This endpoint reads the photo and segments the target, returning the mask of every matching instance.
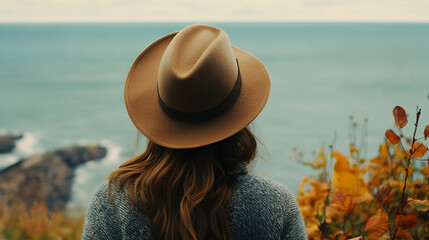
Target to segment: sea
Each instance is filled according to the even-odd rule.
[[[422,137],[424,128],[429,122],[429,23],[220,23],[206,23],[223,29],[228,35],[232,44],[257,56],[265,65],[270,75],[272,86],[269,100],[264,110],[252,124],[252,128],[260,140],[259,149],[260,154],[253,169],[254,173],[284,184],[296,194],[302,177],[318,173],[292,157],[299,156],[306,161],[312,161],[322,147],[329,154],[329,146],[348,155],[350,142],[354,142],[361,151],[361,158],[371,158],[377,155],[379,145],[385,141],[384,133],[388,129],[395,128],[392,111],[395,106],[402,106],[409,114],[409,122],[403,131],[408,137],[412,134],[417,107],[422,110],[417,136]],[[183,28],[191,23],[86,23],[0,24],[0,134],[13,133],[23,133],[23,137],[11,153],[0,155],[0,170],[26,157],[51,150],[75,145],[100,144],[108,149],[108,155],[101,160],[88,162],[77,169],[72,191],[74,196],[68,206],[69,211],[87,208],[93,191],[124,161],[144,151],[144,141],[136,145],[137,131],[128,117],[123,100],[124,80],[133,61],[146,46],[160,37]]]

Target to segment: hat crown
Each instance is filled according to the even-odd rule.
[[[205,111],[215,107],[221,103],[230,94],[236,83],[238,75],[238,66],[228,37],[225,32],[218,28],[206,25],[191,25],[178,32],[166,49],[161,60],[158,75],[158,93],[162,102],[170,108],[178,111],[190,113],[196,113]]]

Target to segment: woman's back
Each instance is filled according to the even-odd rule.
[[[306,239],[306,234],[297,204],[291,193],[283,186],[247,173],[247,167],[257,154],[257,141],[248,126],[263,109],[268,99],[270,88],[270,80],[266,68],[254,55],[231,45],[225,32],[215,27],[206,25],[191,25],[178,32],[169,34],[157,40],[146,48],[137,58],[129,71],[124,88],[127,111],[135,126],[149,140],[145,152],[124,163],[109,176],[108,184],[102,185],[95,194],[88,213],[83,234],[83,239],[153,239],[162,240],[179,239],[188,240],[211,239]]]
[[[235,239],[245,239],[250,240],[255,239],[307,239],[304,224],[297,203],[290,191],[282,185],[248,173],[244,166],[237,177],[237,182],[235,188],[228,204],[229,212],[228,218],[232,234]],[[154,239],[152,234],[151,223],[148,216],[139,209],[133,205],[127,192],[112,188],[112,192],[115,197],[113,203],[109,200],[107,184],[102,184],[94,194],[92,203],[88,213],[84,231],[83,239]],[[208,239],[214,239],[209,236]]]

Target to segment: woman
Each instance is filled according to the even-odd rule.
[[[257,144],[254,136],[247,126],[261,112],[267,101],[270,88],[269,76],[263,64],[253,55],[231,45],[225,32],[215,27],[204,25],[191,25],[178,32],[164,36],[150,45],[137,57],[128,74],[125,85],[125,103],[129,115],[134,124],[149,140],[145,152],[123,164],[110,175],[108,183],[100,186],[94,194],[84,227],[83,239],[307,239],[301,215],[294,197],[284,186],[248,173],[247,166],[255,157]]]

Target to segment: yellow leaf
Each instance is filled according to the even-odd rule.
[[[337,159],[336,163],[334,167],[334,171],[340,172],[345,171],[346,171],[350,168],[348,159],[343,155],[339,152],[335,151],[332,152],[332,157],[336,159]]]
[[[354,202],[359,203],[368,201],[372,200],[372,196],[367,188],[366,183],[363,177],[363,173],[359,170],[359,164],[351,168],[348,160],[345,156],[338,152],[333,152],[332,156],[337,159],[336,163],[334,167],[334,175],[332,181],[332,185],[339,191],[344,193],[349,194],[353,197]]]
[[[339,191],[352,195],[353,199],[356,203],[366,202],[372,200],[372,196],[369,191],[366,187],[364,182],[362,178],[351,172],[334,172],[334,177],[332,181],[333,186]]]
[[[386,145],[382,144],[379,146],[379,151],[380,155],[384,158],[387,158],[388,156],[388,151]]]

